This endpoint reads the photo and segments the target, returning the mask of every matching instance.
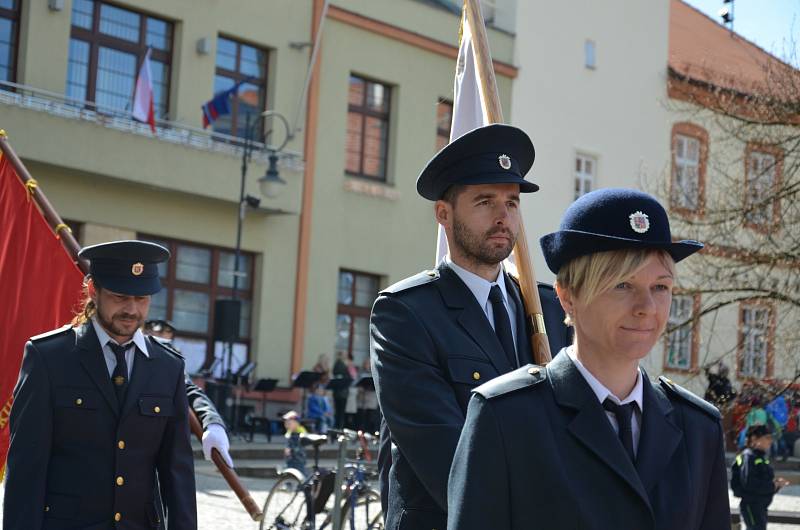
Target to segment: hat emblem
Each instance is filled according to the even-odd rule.
[[[498,161],[501,168],[505,170],[509,170],[511,167],[511,160],[509,156],[505,154],[502,154],[498,157]]]
[[[141,262],[137,262],[132,265],[131,271],[134,276],[138,276],[142,274],[144,270],[144,266]]]
[[[646,233],[650,227],[649,219],[647,215],[640,211],[636,211],[629,216],[631,228],[636,232],[640,234]]]

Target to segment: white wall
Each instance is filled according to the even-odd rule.
[[[628,0],[549,2],[542,0],[527,0],[518,3],[515,51],[519,74],[513,86],[510,122],[528,132],[536,148],[536,160],[528,178],[541,185],[541,191],[522,200],[525,224],[539,281],[551,281],[553,276],[544,264],[538,242],[540,236],[556,229],[561,215],[574,198],[575,155],[579,152],[596,156],[598,160],[596,186],[636,186],[645,173],[653,183],[665,172],[669,158],[669,123],[665,105],[668,41],[669,5],[666,0],[639,2]],[[596,43],[596,69],[584,67],[584,43],[588,38]]]

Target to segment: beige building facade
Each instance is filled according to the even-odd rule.
[[[215,301],[235,296],[243,301],[240,334],[233,351],[233,371],[249,360],[256,364],[254,376],[278,378],[280,387],[289,387],[291,374],[312,366],[320,353],[351,352],[359,365],[368,355],[367,315],[378,289],[433,264],[436,234],[431,205],[416,195],[415,179],[449,126],[446,100],[451,99],[459,25],[458,9],[450,3],[411,0],[269,1],[218,2],[210,0],[53,1],[1,0],[0,5],[0,40],[7,44],[0,56],[0,126],[47,196],[83,244],[133,237],[163,242],[174,254],[163,274],[164,291],[152,300],[151,316],[171,319],[179,330],[177,342],[193,372],[206,368],[222,375],[228,362],[226,345],[214,336]],[[279,155],[278,170],[286,183],[277,198],[260,194],[258,179],[266,172],[268,152],[259,141],[269,131],[268,146],[276,147],[287,134],[275,117],[251,127],[256,145],[246,178],[245,193],[259,200],[248,202],[242,233],[242,274],[234,275],[240,176],[247,113],[254,120],[266,109],[285,115],[292,135]],[[514,39],[505,12],[488,28],[503,106],[510,109]],[[155,90],[156,132],[129,117],[136,75],[149,50]],[[204,129],[201,107],[216,93],[231,87],[241,82],[230,102],[231,112]],[[318,60],[306,92],[306,76],[317,35],[319,39]]]

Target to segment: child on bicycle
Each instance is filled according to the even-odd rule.
[[[305,450],[301,443],[300,437],[307,433],[305,427],[300,424],[300,416],[297,412],[292,410],[282,416],[284,422],[286,442],[286,447],[284,451],[285,459],[285,466],[288,468],[293,468],[298,470],[305,475],[306,473],[306,457]]]
[[[772,444],[772,435],[766,425],[753,425],[748,428],[746,436],[746,447],[741,453],[737,455],[731,470],[731,487],[735,496],[741,498],[740,507],[741,518],[747,530],[766,530],[768,507],[771,503],[774,495],[779,489],[788,484],[788,481],[782,478],[775,478],[774,473],[767,454]]]

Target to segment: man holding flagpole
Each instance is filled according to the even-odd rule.
[[[551,286],[534,283],[530,274],[520,283],[506,272],[504,261],[516,246],[524,263],[528,259],[519,208],[520,194],[536,191],[539,187],[524,178],[534,161],[534,148],[526,133],[514,127],[489,123],[501,121],[483,24],[477,3],[466,0],[454,87],[454,107],[450,143],[428,163],[417,181],[418,193],[433,202],[439,229],[435,270],[422,272],[384,290],[374,304],[371,320],[371,349],[373,373],[383,416],[378,464],[381,480],[381,494],[387,529],[446,529],[447,485],[450,466],[464,421],[471,390],[485,381],[530,362],[532,349],[538,352],[537,362],[544,362],[549,355],[541,355],[542,346],[558,351],[570,341],[563,313]],[[537,293],[544,311],[537,315]],[[483,78],[488,68],[490,82]],[[530,296],[523,300],[523,288]]]
[[[419,195],[434,202],[434,215],[447,234],[449,252],[436,267],[401,281],[381,292],[373,308],[371,319],[371,352],[377,393],[388,431],[383,429],[384,440],[391,441],[391,458],[380,458],[383,473],[389,464],[388,482],[381,485],[388,497],[386,527],[396,529],[446,528],[448,474],[473,387],[530,362],[530,332],[520,291],[515,279],[506,272],[502,263],[511,253],[520,230],[520,195],[537,191],[539,187],[524,178],[534,162],[534,146],[524,131],[508,125],[494,124],[475,129],[450,143],[429,162],[416,181]],[[550,287],[540,286],[540,297],[545,307],[551,349],[561,350],[567,338],[562,321],[564,317]]]

